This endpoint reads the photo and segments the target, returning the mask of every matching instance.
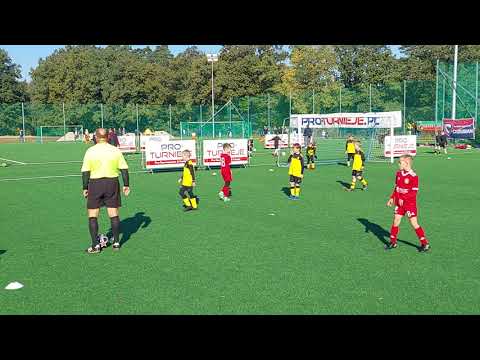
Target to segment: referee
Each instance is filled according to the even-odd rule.
[[[102,248],[99,242],[98,235],[98,217],[100,207],[106,206],[108,214],[110,218],[112,231],[114,240],[113,249],[117,251],[120,247],[119,237],[120,229],[119,208],[121,204],[120,184],[118,178],[120,171],[123,179],[123,192],[126,197],[130,194],[129,181],[128,166],[120,150],[116,147],[108,144],[107,139],[108,135],[105,129],[101,128],[95,131],[97,144],[89,148],[85,154],[81,171],[83,182],[83,194],[87,199],[87,206],[89,222],[89,228],[92,244],[85,252],[92,254],[101,252]]]

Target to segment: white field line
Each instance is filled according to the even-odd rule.
[[[42,179],[64,178],[71,177],[80,177],[83,175],[79,174],[68,174],[66,175],[59,175],[45,176],[31,177],[13,178],[9,178],[1,179],[0,177],[0,182],[11,181],[33,180]],[[148,170],[142,170],[140,171],[133,171],[129,173],[131,174],[149,172]]]
[[[10,162],[17,163],[22,165],[26,165],[26,163],[13,160],[10,159],[0,158],[0,160],[8,161]]]

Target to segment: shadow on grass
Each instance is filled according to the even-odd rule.
[[[288,197],[291,195],[290,188],[291,187],[284,187],[280,190]]]
[[[357,219],[361,224],[365,226],[365,231],[366,233],[370,232],[374,234],[378,239],[380,241],[385,245],[389,244],[390,238],[390,233],[379,225],[371,222],[367,219],[361,218],[357,218]],[[419,250],[419,246],[410,242],[398,239],[397,241],[413,247]]]
[[[133,234],[137,233],[140,228],[145,228],[149,226],[151,222],[151,218],[149,216],[145,216],[143,212],[138,212],[132,217],[121,220],[120,227],[120,232],[121,236],[120,243],[122,245],[126,243],[130,239]],[[107,234],[110,239],[113,235],[111,229],[110,229]]]
[[[342,165],[340,166],[348,167],[348,164],[347,163],[339,162],[338,161],[337,165]]]
[[[341,184],[344,188],[349,189],[351,184],[347,183],[343,181],[338,180],[337,183]]]
[[[0,255],[4,255],[2,254],[6,253],[7,250],[0,250]]]

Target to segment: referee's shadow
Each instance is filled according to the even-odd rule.
[[[120,246],[124,245],[128,241],[129,241],[132,235],[138,232],[139,229],[148,227],[152,221],[149,216],[145,216],[145,212],[137,212],[134,216],[121,220],[120,227]],[[111,238],[113,235],[111,229],[107,233],[108,238]]]
[[[367,219],[363,218],[357,218],[357,219],[361,224],[365,226],[365,231],[366,233],[370,232],[375,235],[378,239],[380,241],[385,245],[387,245],[390,241],[390,233],[379,225],[371,222]],[[419,246],[413,243],[403,240],[398,239],[397,241],[413,247],[419,250]]]

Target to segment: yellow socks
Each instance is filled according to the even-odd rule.
[[[194,196],[193,198],[190,198],[190,201],[192,205],[192,208],[195,209],[197,208],[197,200]]]
[[[188,198],[184,198],[183,201],[184,205],[188,207],[192,206],[191,205],[189,198],[187,197]]]

